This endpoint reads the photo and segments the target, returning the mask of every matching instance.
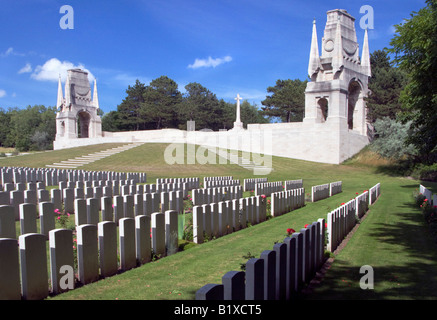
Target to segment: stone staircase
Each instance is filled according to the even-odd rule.
[[[101,151],[86,155],[80,156],[75,158],[62,161],[48,165],[45,167],[53,168],[57,168],[74,169],[87,164],[97,161],[110,156],[133,148],[141,145],[144,143],[132,143],[126,145]]]
[[[236,164],[248,170],[252,170],[254,175],[265,175],[271,173],[273,170],[273,168],[266,166],[262,165],[258,165],[251,160],[243,157],[239,157],[239,156],[226,150],[219,149],[218,155],[228,160],[231,164]]]

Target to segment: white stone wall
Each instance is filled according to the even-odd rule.
[[[367,137],[346,128],[342,124],[333,121],[322,123],[304,123],[249,124],[247,130],[210,132],[200,131],[186,131],[175,129],[150,130],[129,132],[103,132],[102,138],[64,139],[57,139],[54,143],[54,149],[60,149],[105,143],[126,143],[137,142],[160,143],[186,143],[206,146],[213,148],[217,147],[275,156],[325,163],[338,164],[349,158],[361,150],[369,142]]]

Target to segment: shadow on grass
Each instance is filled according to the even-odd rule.
[[[398,208],[407,207],[409,212],[396,213],[399,219],[396,223],[385,223],[371,229],[367,235],[385,243],[377,254],[371,256],[379,260],[374,262],[374,289],[364,290],[360,288],[360,279],[365,275],[360,273],[360,267],[339,257],[334,260],[333,268],[329,269],[320,287],[315,290],[311,295],[306,297],[307,300],[390,300],[394,299],[401,300],[420,300],[437,299],[437,246],[434,242],[420,212],[417,212],[417,208],[411,203],[403,203]],[[414,206],[415,210],[409,210]]]
[[[412,169],[412,165],[411,162],[407,161],[400,161],[398,162],[384,165],[380,165],[375,168],[375,173],[378,174],[382,174],[393,177],[402,177],[407,176],[411,173]]]
[[[432,268],[429,263],[406,263],[401,266],[374,267],[374,289],[361,289],[360,282],[365,273],[360,273],[360,267],[349,265],[345,260],[335,260],[336,265],[335,270],[328,271],[329,277],[323,281],[329,282],[329,285],[324,285],[319,288],[309,296],[304,298],[308,300],[432,300],[437,299],[437,276],[435,273],[435,268]],[[369,282],[363,280],[365,284]]]

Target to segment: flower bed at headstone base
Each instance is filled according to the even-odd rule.
[[[416,206],[420,209],[423,215],[425,222],[429,225],[429,230],[435,241],[437,244],[437,203],[433,203],[433,201],[426,198],[426,197],[422,192],[421,194],[417,188],[413,194],[415,201]]]

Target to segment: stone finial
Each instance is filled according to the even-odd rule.
[[[314,73],[316,73],[321,67],[320,58],[319,54],[318,43],[316,25],[316,21],[314,18],[313,22],[312,39],[311,43],[310,56],[308,68],[308,74],[311,78]]]
[[[371,75],[371,70],[370,57],[368,39],[368,32],[366,27],[364,38],[362,54],[361,61],[361,65],[363,69],[363,73],[370,77]]]
[[[99,105],[97,89],[96,79],[94,79],[94,85],[93,100],[93,104],[96,109],[99,109]]]
[[[59,74],[58,87],[57,103],[56,108],[59,109],[63,104],[63,94],[61,82],[61,77]]]
[[[343,49],[342,36],[341,29],[340,16],[338,16],[336,31],[334,45],[334,51],[332,59],[332,67],[334,72],[336,72],[340,71],[340,70],[343,65]]]

